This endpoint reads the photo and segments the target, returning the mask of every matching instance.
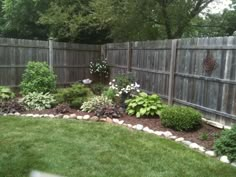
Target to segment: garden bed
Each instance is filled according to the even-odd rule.
[[[140,124],[151,129],[155,131],[169,131],[174,135],[178,137],[182,137],[186,140],[189,141],[194,142],[206,148],[207,149],[211,150],[213,149],[213,145],[216,137],[219,136],[222,130],[207,124],[203,122],[201,128],[195,131],[187,132],[176,131],[169,128],[167,128],[162,125],[159,117],[155,118],[137,118],[133,116],[129,116],[125,113],[120,119],[120,120],[124,120],[124,123],[134,125]],[[22,114],[48,114],[48,115],[52,114],[56,115],[57,114],[55,109],[46,109],[48,110],[36,111],[37,110],[32,111],[28,111]],[[76,114],[76,116],[82,116],[87,115],[94,116],[94,114],[92,113],[88,113],[78,110],[74,109],[70,109],[70,112],[65,115]],[[206,134],[207,137],[204,141],[200,138]]]

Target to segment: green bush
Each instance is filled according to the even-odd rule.
[[[75,84],[71,87],[62,89],[58,89],[57,94],[56,92],[55,97],[57,104],[66,103],[68,103],[71,107],[76,108],[80,108],[82,104],[86,101],[87,101],[87,99],[93,95],[90,89],[81,84]]]
[[[50,71],[49,66],[44,62],[29,62],[27,65],[27,67],[23,75],[23,79],[20,85],[21,91],[22,94],[25,95],[32,92],[43,93],[51,93],[55,91],[56,87],[56,77],[52,71]]]
[[[23,102],[26,107],[31,110],[40,110],[49,109],[55,104],[55,100],[53,96],[49,93],[42,93],[32,92],[22,98],[21,102]]]
[[[129,115],[136,115],[136,117],[149,116],[155,116],[160,115],[163,108],[163,105],[159,96],[155,94],[151,95],[145,94],[147,93],[141,92],[143,93],[139,93],[139,95],[135,96],[134,97],[124,102],[128,105],[126,111]]]
[[[214,145],[214,148],[217,155],[226,155],[231,162],[232,162],[236,161],[236,126],[233,126],[231,130],[227,130],[223,131],[219,139],[217,139]]]
[[[81,107],[81,110],[85,112],[93,112],[97,109],[101,107],[108,106],[112,106],[112,100],[111,100],[104,96],[97,96],[90,98],[88,101],[83,103]]]
[[[11,90],[9,87],[1,86],[0,87],[0,101],[6,101],[11,99],[15,97],[15,95]]]
[[[103,91],[107,90],[107,86],[101,83],[96,83],[91,85],[91,89],[95,95],[101,95]]]
[[[169,106],[164,109],[161,114],[161,122],[163,126],[174,129],[178,131],[187,131],[194,130],[200,127],[201,125],[201,114],[197,111],[189,107],[175,106]]]
[[[115,101],[116,95],[116,94],[115,90],[114,90],[110,88],[108,88],[108,89],[103,91],[102,94],[102,95],[107,97],[109,99]]]
[[[132,74],[132,73],[128,74],[122,74],[118,75],[114,78],[112,82],[114,82],[114,86],[115,84],[118,89],[119,90],[120,90],[127,87],[127,85],[129,85],[133,83],[134,83],[135,80],[133,75]]]

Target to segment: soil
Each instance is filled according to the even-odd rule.
[[[145,127],[148,127],[153,130],[160,131],[168,131],[172,132],[174,136],[181,137],[182,137],[186,140],[197,143],[198,144],[210,150],[213,149],[213,145],[215,140],[220,134],[222,130],[215,127],[209,125],[203,122],[202,127],[196,131],[188,132],[182,132],[173,130],[162,126],[159,117],[153,118],[137,118],[133,116],[129,116],[125,114],[124,114],[122,118],[120,118],[120,120],[124,120],[124,123],[129,124],[135,125],[137,124],[141,124]],[[55,109],[46,109],[48,110],[36,111],[28,111],[24,113],[41,114],[58,114]],[[88,115],[92,116],[95,114],[91,113],[87,113],[77,110],[73,109],[69,109],[71,110],[67,113],[67,115],[72,114],[81,115],[81,116],[90,114]],[[204,135],[208,137],[204,140],[203,141],[201,137]]]

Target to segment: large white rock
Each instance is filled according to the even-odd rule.
[[[90,115],[85,115],[84,114],[83,119],[86,120],[90,119]]]
[[[178,138],[175,140],[177,142],[181,142],[185,140],[183,139],[185,138],[182,137]]]
[[[190,141],[185,140],[183,141],[182,142],[182,143],[188,146],[189,146],[193,143]]]
[[[113,119],[114,124],[115,123],[119,123],[119,120],[117,119]]]
[[[148,132],[150,130],[149,127],[144,127],[143,130],[144,132]]]
[[[127,127],[132,128],[132,125],[131,124],[127,124]]]
[[[159,136],[161,136],[165,133],[161,131],[160,131],[156,131],[153,133]]]
[[[69,119],[71,117],[69,115],[65,115],[64,114],[63,119]]]
[[[205,152],[205,147],[201,146],[199,146],[198,150],[201,152]]]
[[[13,115],[18,116],[20,116],[20,114],[21,113],[17,112]]]
[[[72,119],[77,117],[76,114],[70,114],[70,118],[72,118]]]
[[[140,131],[144,129],[143,128],[144,126],[140,124],[137,124],[136,127],[136,129]]]
[[[236,167],[236,162],[234,162],[230,164],[233,166]]]
[[[169,138],[173,140],[177,139],[177,136],[170,136]]]
[[[171,132],[167,131],[165,132],[163,132],[163,134],[165,137],[169,137],[173,135]]]
[[[194,143],[193,143],[188,146],[192,149],[199,149],[200,146],[198,144]]]
[[[227,156],[221,156],[220,159],[221,162],[226,163],[230,163],[230,161],[229,161]]]
[[[214,151],[206,151],[205,154],[212,157],[216,156]]]
[[[122,125],[124,122],[124,120],[122,120],[117,123],[120,125]]]
[[[77,118],[78,120],[82,120],[83,118],[83,116],[77,116]]]
[[[49,118],[54,118],[56,117],[52,114],[49,114]]]

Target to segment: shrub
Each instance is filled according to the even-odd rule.
[[[107,86],[101,83],[95,83],[97,84],[92,84],[91,87],[91,89],[95,95],[101,95],[104,90],[107,90]]]
[[[104,96],[105,96],[109,99],[114,101],[116,96],[116,93],[113,89],[109,88],[108,89],[103,91],[102,94]]]
[[[42,93],[32,92],[34,93],[30,93],[22,98],[21,102],[22,102],[26,105],[27,109],[34,110],[40,110],[49,109],[55,104],[55,100],[53,96],[54,95],[52,95],[48,93]]]
[[[60,114],[70,113],[71,111],[71,109],[69,105],[70,104],[64,103],[63,104],[57,105],[54,109],[57,114],[61,113]]]
[[[219,139],[217,139],[214,145],[214,148],[217,155],[226,155],[231,162],[232,162],[236,161],[236,126],[233,126],[231,130],[227,130],[223,131]]]
[[[90,74],[95,74],[101,77],[104,76],[106,78],[110,77],[109,76],[109,67],[107,61],[107,59],[100,59],[95,62],[90,62]]]
[[[123,111],[121,110],[122,109],[116,106],[105,106],[103,107],[98,107],[100,108],[96,109],[95,114],[97,117],[104,118],[108,117],[111,118],[119,118],[123,115]]]
[[[127,87],[127,85],[130,85],[135,82],[134,76],[130,73],[131,74],[121,74],[115,77],[112,81],[110,85],[113,84],[115,86],[116,86],[117,89],[120,90]]]
[[[71,107],[76,108],[80,108],[82,104],[86,101],[87,101],[88,97],[92,96],[93,95],[90,89],[81,84],[73,84],[72,87],[61,89],[59,89],[55,95],[56,102],[59,104],[62,103],[68,103]]]
[[[201,125],[201,114],[197,111],[189,107],[176,106],[170,107],[172,106],[168,107],[167,107],[162,111],[161,116],[161,124],[162,122],[163,126],[168,127],[174,129],[178,131],[188,131],[196,129],[200,127]]]
[[[163,108],[163,105],[159,96],[155,94],[151,95],[146,94],[146,93],[143,92],[138,95],[128,100],[126,100],[126,104],[128,105],[126,111],[129,115],[136,115],[136,117],[149,116],[155,116],[160,115],[161,112]]]
[[[56,77],[53,72],[49,70],[49,66],[44,62],[29,62],[25,71],[23,75],[23,79],[20,85],[21,91],[22,94],[26,95],[29,93],[35,92],[40,93],[50,93],[55,91],[56,85]]]
[[[8,101],[2,102],[0,104],[0,114],[2,114],[6,113],[6,114],[19,112],[20,113],[26,111],[26,110],[23,104],[20,103],[16,100],[10,100],[12,101]]]
[[[83,103],[81,107],[81,110],[87,112],[93,112],[100,107],[108,106],[112,106],[112,100],[111,100],[104,96],[97,96],[90,98],[88,101]]]
[[[11,90],[9,87],[1,86],[0,87],[0,101],[6,101],[15,97],[15,95]]]

